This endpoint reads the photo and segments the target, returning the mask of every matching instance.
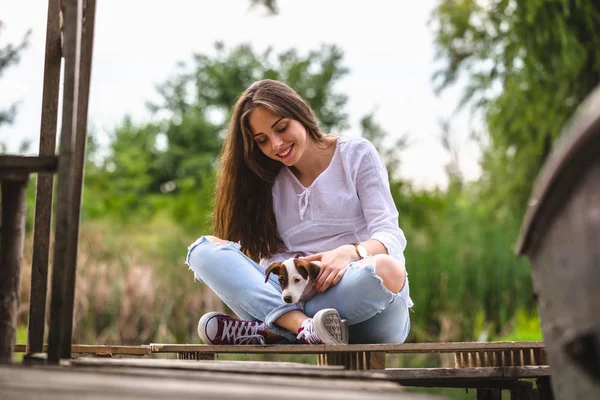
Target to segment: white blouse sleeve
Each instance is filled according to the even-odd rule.
[[[361,140],[358,144],[356,157],[357,167],[355,180],[357,192],[362,207],[370,238],[380,241],[388,250],[388,254],[403,258],[403,252],[406,246],[406,238],[398,223],[399,214],[391,194],[387,170],[383,161],[373,144],[366,140]]]

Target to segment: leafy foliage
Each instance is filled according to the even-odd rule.
[[[481,137],[484,153],[482,162],[484,183],[491,210],[506,207],[518,214],[522,214],[532,184],[541,165],[548,154],[554,141],[578,104],[600,81],[600,36],[596,33],[600,22],[600,4],[596,1],[568,0],[441,0],[433,15],[437,52],[444,65],[433,77],[440,91],[464,77],[466,81],[462,104],[470,103],[484,115],[488,134]]]

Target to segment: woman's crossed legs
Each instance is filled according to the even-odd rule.
[[[353,343],[399,343],[405,340],[410,326],[407,303],[408,292],[403,266],[397,274],[399,262],[388,255],[380,255],[350,265],[342,280],[335,286],[309,300],[304,304],[287,304],[283,302],[277,276],[271,275],[265,284],[265,269],[245,256],[236,244],[210,236],[203,236],[190,246],[186,262],[194,272],[195,277],[208,285],[241,320],[214,313],[204,315],[198,328],[204,341],[215,342],[212,338],[216,335],[220,340],[225,336],[232,338],[233,342],[243,343],[254,338],[262,338],[259,342],[276,342],[284,338],[292,342],[302,339],[309,343],[326,343],[335,344],[348,342],[348,334],[345,319],[349,326],[349,340]],[[211,333],[206,330],[210,325],[214,328]],[[394,294],[394,288],[401,291]]]

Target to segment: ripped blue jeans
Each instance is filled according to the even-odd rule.
[[[401,292],[395,294],[385,287],[382,280],[375,272],[375,266],[364,263],[353,262],[337,285],[331,287],[323,293],[318,294],[304,304],[287,304],[283,302],[277,276],[271,275],[265,284],[265,269],[244,255],[234,243],[216,244],[202,236],[189,247],[186,262],[194,274],[195,278],[209,286],[225,304],[243,320],[258,321],[264,322],[269,330],[292,342],[296,341],[296,333],[284,329],[276,325],[275,321],[284,314],[293,310],[299,310],[311,317],[320,310],[326,308],[335,308],[342,318],[348,320],[350,343],[403,343],[410,331],[408,278]]]

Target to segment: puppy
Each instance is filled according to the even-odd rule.
[[[296,258],[290,258],[282,262],[273,263],[267,267],[266,274],[265,283],[268,282],[269,274],[273,273],[279,276],[279,281],[282,292],[282,298],[285,303],[291,304],[307,300],[314,296],[317,292],[314,285],[321,269],[319,261],[309,262]]]

